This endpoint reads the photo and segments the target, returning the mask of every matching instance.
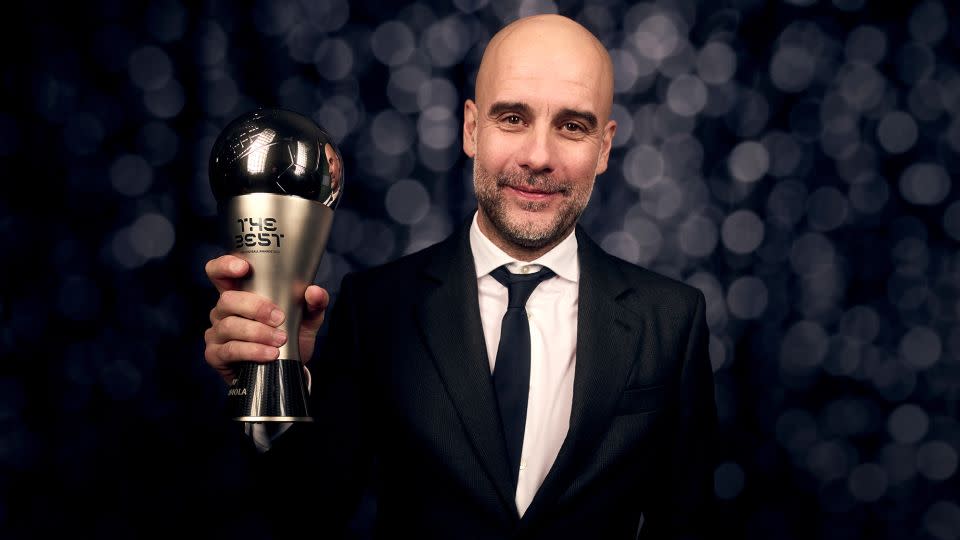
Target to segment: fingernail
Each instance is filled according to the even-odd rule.
[[[246,264],[242,261],[237,260],[230,263],[230,269],[235,272],[239,272],[244,270]]]
[[[269,319],[270,323],[275,325],[281,323],[283,320],[283,313],[278,309],[274,309],[271,313]]]
[[[276,345],[281,345],[285,342],[287,337],[285,331],[279,330],[273,331],[273,340]]]

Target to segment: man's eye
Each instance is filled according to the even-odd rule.
[[[508,124],[517,125],[522,124],[522,119],[517,115],[513,114],[505,117],[504,119]]]
[[[580,124],[573,122],[568,122],[563,125],[565,130],[572,132],[582,132],[583,128]]]

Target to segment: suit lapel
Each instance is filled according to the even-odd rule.
[[[469,226],[465,226],[448,241],[449,247],[440,251],[424,268],[422,279],[427,281],[426,294],[416,313],[423,337],[432,354],[433,360],[467,432],[476,455],[497,490],[503,503],[516,515],[513,483],[511,479],[503,434],[491,379],[479,309],[475,267],[469,242]]]
[[[598,443],[609,423],[633,362],[641,336],[642,323],[639,316],[624,305],[624,299],[632,289],[604,252],[577,226],[580,266],[576,357],[572,409],[568,433],[553,465],[523,518],[524,525],[534,522],[563,493]]]

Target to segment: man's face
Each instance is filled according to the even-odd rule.
[[[486,219],[500,238],[509,244],[527,249],[538,249],[556,244],[569,232],[589,201],[596,175],[605,171],[615,124],[607,121],[609,113],[609,94],[604,97],[596,51],[571,55],[548,47],[519,47],[514,44],[504,44],[493,58],[490,68],[478,82],[477,101],[465,103],[464,150],[474,161],[474,185],[482,220]]]

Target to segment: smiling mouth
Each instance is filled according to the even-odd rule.
[[[500,187],[508,189],[522,196],[533,198],[545,198],[553,195],[562,194],[566,191],[562,189],[546,189],[539,187],[535,187],[527,185],[514,185],[503,183]]]

